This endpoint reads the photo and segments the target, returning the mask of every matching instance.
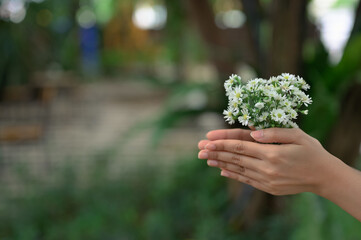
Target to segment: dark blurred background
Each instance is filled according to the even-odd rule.
[[[331,202],[309,193],[283,197],[275,197],[236,182],[220,178],[218,170],[208,168],[205,162],[197,159],[197,143],[209,130],[226,127],[221,114],[226,104],[223,83],[232,73],[236,73],[246,80],[256,77],[268,77],[286,72],[301,75],[311,86],[310,94],[314,101],[309,110],[309,115],[298,121],[302,129],[320,140],[326,149],[353,167],[360,168],[361,110],[361,0],[187,0],[181,1],[157,0],[0,0],[0,239],[257,239],[359,239],[361,235],[361,224]]]

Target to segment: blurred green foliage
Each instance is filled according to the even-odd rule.
[[[309,115],[302,120],[300,127],[324,143],[332,127],[339,116],[341,99],[344,97],[346,91],[355,81],[359,80],[361,56],[358,54],[361,50],[361,36],[360,34],[350,39],[349,43],[345,48],[342,58],[338,64],[332,65],[328,59],[328,53],[322,45],[306,46],[306,48],[313,48],[312,53],[310,54],[305,54],[305,78],[311,85],[310,95],[312,96],[313,102],[310,106],[309,111]]]
[[[61,171],[58,181],[46,186],[41,182],[20,176],[20,183],[27,186],[26,197],[22,193],[16,197],[6,194],[6,188],[2,188],[0,224],[0,238],[5,240],[16,239],[22,240],[41,239],[67,239],[71,240],[90,239],[226,239],[275,239],[310,239],[315,240],[346,239],[356,239],[361,233],[360,223],[335,205],[312,194],[307,193],[295,196],[280,215],[271,215],[267,216],[251,228],[245,231],[234,228],[226,214],[229,205],[225,178],[219,177],[219,171],[207,167],[204,162],[189,156],[181,157],[178,162],[167,174],[161,173],[157,167],[149,165],[132,170],[123,176],[108,177],[108,155],[104,154],[95,159],[85,182],[83,176],[79,176],[75,168],[68,167]]]
[[[225,239],[236,239],[237,233],[228,226],[224,216],[220,215],[221,209],[227,206],[227,192],[224,186],[224,180],[218,177],[215,171],[207,168],[198,161],[179,159],[181,163],[172,170],[168,177],[161,177],[155,167],[145,166],[134,172],[135,176],[127,181],[121,177],[111,180],[97,166],[86,186],[81,186],[75,172],[68,168],[60,182],[53,186],[43,188],[36,184],[32,186],[33,192],[27,196],[5,201],[0,218],[0,239],[7,239]],[[100,164],[104,169],[104,161]],[[1,200],[5,200],[3,195]]]

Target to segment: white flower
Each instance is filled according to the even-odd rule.
[[[241,77],[237,76],[239,75],[233,74],[232,74],[226,82],[227,82],[232,85],[236,83],[240,83],[241,81]]]
[[[280,101],[284,99],[285,97],[280,94],[276,93],[275,93],[273,97],[274,99]]]
[[[255,125],[254,122],[250,121],[248,121],[248,126],[254,126]]]
[[[286,99],[282,101],[281,104],[287,108],[290,108],[292,104],[291,102]]]
[[[242,101],[242,91],[241,86],[237,86],[237,88],[236,86],[230,94],[230,99],[234,102],[241,103]]]
[[[229,106],[233,108],[233,109],[237,109],[238,111],[238,105],[239,107],[238,102],[232,101],[230,101]]]
[[[233,111],[234,109],[230,107],[228,109],[223,111],[224,117],[229,124],[233,124],[235,122],[233,118]]]
[[[240,107],[240,109],[248,109],[248,108],[247,104],[243,103]]]
[[[293,81],[296,79],[294,75],[287,73],[283,73],[281,76],[282,78],[286,80]]]
[[[238,119],[241,124],[245,126],[248,126],[249,121],[251,117],[249,116],[248,109],[242,109],[241,112],[242,114]]]
[[[241,81],[241,77],[235,74],[232,74],[231,77],[236,81],[240,83]]]
[[[265,84],[261,90],[263,90],[263,92],[267,91],[271,91],[273,88],[273,86],[271,85]]]
[[[229,77],[228,81],[233,84],[235,82],[237,75],[233,74]]]
[[[235,108],[234,108],[233,112],[233,116],[237,117],[239,113],[239,108],[237,107]]]
[[[299,127],[296,123],[292,121],[288,121],[287,123],[290,127],[295,128],[299,128]]]
[[[289,116],[293,119],[296,119],[298,115],[296,111],[293,109],[288,109]]]
[[[278,94],[276,90],[274,89],[270,90],[266,90],[264,91],[265,95],[269,97],[274,99],[275,100],[282,100],[284,97],[282,95]]]
[[[273,86],[277,85],[279,82],[279,81],[278,77],[272,77],[268,80],[269,81],[267,82]]]
[[[297,88],[295,89],[294,89],[293,93],[295,96],[300,98],[302,95],[305,95],[305,93],[299,89]]]
[[[260,115],[262,116],[259,116],[258,120],[261,122],[266,121],[266,120],[269,115],[269,113],[265,112],[264,112]]]
[[[296,91],[294,93],[301,101],[305,106],[309,106],[307,105],[312,103],[312,99],[302,91],[300,90]]]
[[[310,85],[306,84],[305,84],[301,86],[303,90],[307,90],[310,89]]]
[[[229,96],[230,92],[231,94],[232,88],[232,84],[230,84],[226,82],[224,83],[224,87],[226,91],[226,96]]]
[[[305,110],[300,112],[304,114],[304,115],[308,115],[308,110]]]
[[[252,86],[254,87],[257,86],[260,80],[261,79],[257,78],[252,80],[251,80],[246,84]]]
[[[286,119],[286,115],[284,111],[285,110],[279,109],[273,109],[271,112],[271,118],[277,122],[281,123],[285,121]]]
[[[290,85],[290,82],[283,81],[285,82],[281,82],[280,87],[283,92],[287,92],[291,90],[293,87],[294,86]]]
[[[225,122],[228,122],[228,124],[232,125],[236,122],[235,121],[233,118],[229,118],[225,120],[227,121]]]
[[[228,109],[223,111],[224,116],[225,114],[224,118],[227,118],[232,117],[233,113],[232,109],[233,110],[230,106]]]
[[[312,103],[311,98],[303,91],[309,89],[309,85],[300,77],[288,73],[284,73],[276,77],[272,77],[267,80],[259,78],[251,80],[247,83],[242,83],[240,77],[233,74],[225,83],[226,94],[228,97],[228,108],[223,112],[226,122],[233,124],[237,119],[243,126],[252,125],[257,129],[261,129],[275,126],[280,127],[298,127],[292,119],[297,119],[298,113],[307,114],[307,110],[301,108]]]
[[[266,96],[270,97],[274,97],[277,93],[274,89],[270,88],[269,89],[265,88],[263,91]]]
[[[231,92],[232,90],[233,85],[237,83],[238,80],[240,83],[241,78],[238,76],[234,74],[232,74],[226,82],[225,80],[224,86],[226,90],[226,92]]]
[[[260,102],[259,102],[255,104],[255,107],[259,109],[260,109],[264,108],[264,103]]]
[[[246,86],[246,90],[251,91],[249,92],[253,92],[255,90],[256,86],[257,85],[247,84]]]
[[[312,99],[307,95],[303,95],[305,96],[301,96],[301,100],[305,106],[309,106],[307,105],[312,103]]]

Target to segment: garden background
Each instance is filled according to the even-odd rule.
[[[311,86],[310,94],[313,100],[308,116],[301,118],[299,124],[304,131],[320,140],[326,149],[352,166],[360,168],[361,110],[361,0],[182,0],[0,0],[0,239],[248,239],[359,239],[361,235],[361,224],[334,204],[313,194],[306,193],[293,196],[275,197],[236,182],[220,177],[217,169],[208,168],[204,161],[197,159],[197,143],[209,130],[226,127],[221,114],[226,104],[223,83],[231,73],[237,73],[244,79],[276,75],[286,72],[301,75]]]

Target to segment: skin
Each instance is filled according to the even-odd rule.
[[[350,167],[336,157],[327,152],[321,145],[318,140],[308,135],[299,129],[290,129],[272,128],[256,131],[237,129],[224,129],[211,131],[207,135],[207,140],[201,140],[198,145],[200,151],[198,157],[202,159],[207,159],[207,165],[221,169],[221,175],[250,185],[265,192],[275,195],[286,195],[304,192],[311,192],[331,200],[361,222],[361,172]],[[266,143],[281,143],[279,144],[264,144]]]

